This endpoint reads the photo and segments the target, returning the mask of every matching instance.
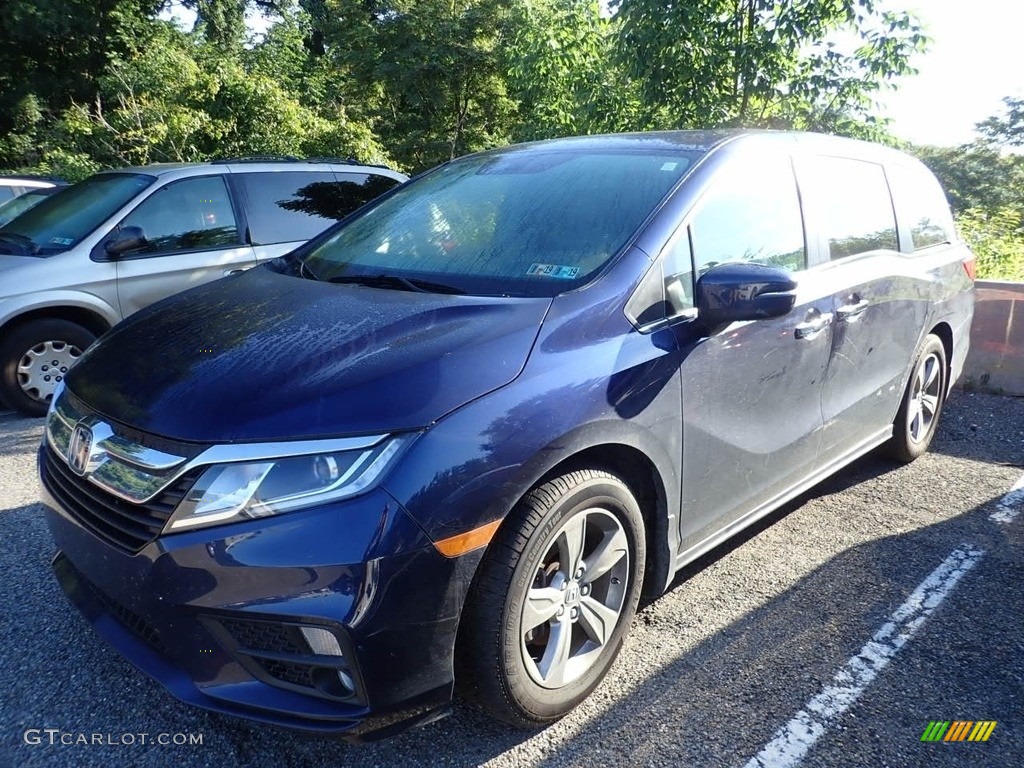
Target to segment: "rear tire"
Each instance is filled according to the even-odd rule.
[[[53,391],[66,375],[69,368],[96,339],[94,334],[80,325],[61,319],[42,319],[29,322],[14,329],[0,342],[0,398],[7,406],[28,416],[42,416],[46,414]]]
[[[915,362],[898,412],[893,424],[893,436],[884,447],[884,452],[893,459],[907,463],[913,461],[926,452],[934,436],[946,397],[948,374],[945,347],[938,337],[930,334],[926,338]]]
[[[510,513],[485,555],[473,583],[462,618],[456,657],[456,684],[464,696],[499,719],[519,727],[533,727],[555,721],[571,711],[599,685],[615,659],[635,613],[641,589],[646,555],[644,521],[633,493],[621,479],[605,471],[593,468],[569,472],[533,488]]]

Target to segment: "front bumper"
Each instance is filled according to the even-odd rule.
[[[127,552],[87,531],[50,491],[44,462],[40,462],[42,497],[58,552],[53,565],[62,588],[97,631],[135,666],[164,685],[178,699],[203,708],[289,728],[368,740],[437,718],[452,698],[453,652],[459,614],[479,553],[452,559],[442,557],[398,503],[383,490],[311,510],[157,538],[136,553]],[[316,653],[299,630],[304,626],[327,631],[337,638],[343,658]],[[340,667],[354,684],[354,694],[331,685]]]

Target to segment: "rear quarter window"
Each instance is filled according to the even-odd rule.
[[[305,241],[317,235],[356,209],[399,183],[393,178],[376,174],[337,174],[330,172],[286,172],[243,173],[235,175],[248,202],[248,220],[251,240],[254,245],[264,245]]]
[[[936,178],[923,166],[896,164],[887,169],[892,187],[901,224],[910,230],[913,250],[917,251],[939,244],[951,242],[955,239],[955,229],[948,202],[942,189]]]

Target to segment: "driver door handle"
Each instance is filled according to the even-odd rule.
[[[799,324],[795,328],[795,335],[797,339],[805,339],[809,340],[815,338],[826,328],[833,322],[833,313],[822,313],[815,316],[811,319]]]
[[[869,305],[868,299],[861,299],[853,303],[844,305],[837,308],[838,320],[844,320],[856,317],[865,311]]]

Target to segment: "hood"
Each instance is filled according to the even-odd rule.
[[[0,273],[18,267],[27,266],[33,264],[39,264],[42,260],[36,257],[15,255],[0,253]],[[0,289],[0,293],[3,293],[2,289]]]
[[[422,428],[462,405],[512,381],[523,368],[551,300],[454,296],[322,283],[257,268],[236,277],[225,278],[155,304],[114,328],[85,354],[68,376],[67,387],[90,407],[106,417],[150,433],[176,439],[203,442],[278,440],[386,432]]]

